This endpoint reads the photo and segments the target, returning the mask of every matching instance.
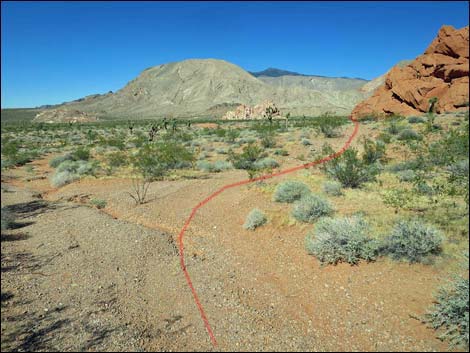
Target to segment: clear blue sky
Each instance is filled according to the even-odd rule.
[[[414,58],[422,53],[435,37],[440,27],[445,24],[459,28],[468,25],[469,8],[467,2],[251,2],[5,2],[1,3],[1,107],[32,107],[44,104],[54,104],[75,99],[91,94],[118,90],[147,67],[190,58],[213,58],[224,59],[250,71],[258,71],[271,67],[317,75],[358,77],[369,79],[379,76],[400,60]]]

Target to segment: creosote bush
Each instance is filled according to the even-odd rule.
[[[321,217],[330,215],[333,211],[331,204],[325,199],[319,196],[314,194],[310,194],[303,197],[298,201],[295,202],[292,212],[292,215],[295,219],[303,222],[312,223]]]
[[[273,200],[276,202],[284,202],[291,203],[311,193],[310,189],[307,185],[303,183],[298,181],[291,180],[278,184],[273,195]]]
[[[324,169],[327,175],[332,177],[341,183],[344,187],[357,188],[366,182],[375,181],[380,171],[380,165],[376,163],[369,164],[359,158],[357,152],[354,148],[350,148],[338,157],[333,159],[325,164]]]
[[[420,221],[416,219],[412,220],[400,220],[395,226],[384,242],[385,252],[391,257],[396,260],[401,260],[403,259],[412,263],[419,262],[423,262],[429,255],[438,254],[441,250],[441,246],[443,239],[443,234],[432,226],[424,224]]]
[[[309,254],[313,255],[319,259],[323,264],[336,264],[339,262],[346,262],[352,264],[356,264],[362,259],[368,261],[374,261],[379,252],[379,247],[378,242],[369,237],[369,225],[360,217],[328,218],[321,218],[316,224],[312,231],[307,234],[306,239],[306,248]]]
[[[254,230],[258,227],[266,223],[267,219],[264,213],[260,210],[256,208],[255,207],[248,215],[243,226],[246,229],[250,230]]]

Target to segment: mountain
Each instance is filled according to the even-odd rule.
[[[317,115],[328,111],[340,114],[349,114],[356,103],[365,98],[367,94],[359,90],[367,81],[355,79],[295,75],[263,76],[256,77],[239,67],[223,60],[207,59],[191,59],[182,61],[164,64],[146,69],[137,77],[120,90],[101,95],[94,95],[53,107],[73,111],[81,111],[93,114],[99,118],[133,119],[146,118],[158,118],[166,116],[181,117],[220,117],[228,111],[241,104],[253,106],[265,101],[273,101],[283,113],[289,112],[293,115]],[[277,74],[284,72],[280,69]]]
[[[294,76],[306,76],[306,75],[294,72],[279,69],[273,68],[269,68],[262,71],[256,72],[248,72],[252,75],[256,77],[264,76],[269,77],[278,77],[287,75]]]
[[[468,109],[469,99],[469,26],[464,27],[458,30],[451,26],[443,26],[439,31],[437,36],[429,46],[425,52],[414,60],[403,65],[394,67],[387,73],[383,82],[374,92],[372,96],[361,102],[353,109],[352,116],[357,117],[369,115],[390,115],[394,114],[407,116],[418,115],[428,112],[432,100],[438,99],[433,105],[433,110],[438,113],[451,112],[463,109]]]

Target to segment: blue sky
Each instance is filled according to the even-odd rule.
[[[91,94],[118,90],[146,68],[164,63],[192,58],[211,58],[224,59],[250,71],[261,71],[269,66],[314,75],[358,77],[369,79],[379,76],[400,60],[414,58],[422,53],[435,37],[440,27],[445,24],[459,28],[468,25],[468,2],[433,2],[174,2],[3,2],[1,4],[1,107],[32,107],[44,104],[54,104],[75,99]]]

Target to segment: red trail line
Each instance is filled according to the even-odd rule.
[[[217,346],[217,342],[210,325],[204,310],[186,268],[184,257],[184,252],[183,237],[197,211],[218,195],[228,189],[254,182],[268,179],[293,172],[326,162],[343,154],[349,147],[352,141],[355,137],[359,128],[359,123],[350,116],[350,120],[354,123],[354,130],[346,142],[340,150],[335,153],[321,159],[275,173],[262,176],[257,178],[245,180],[223,186],[218,190],[213,193],[194,207],[180,232],[178,237],[179,245],[180,265],[193,295],[194,299],[211,340],[213,346]]]

